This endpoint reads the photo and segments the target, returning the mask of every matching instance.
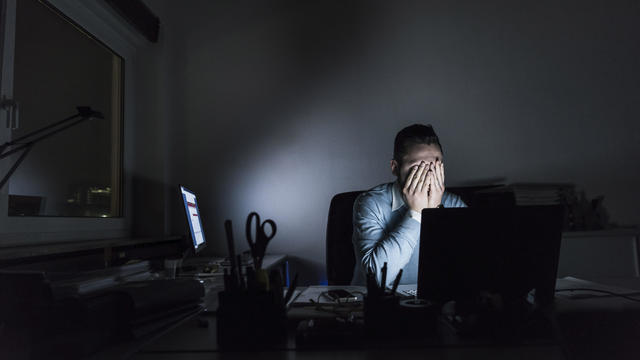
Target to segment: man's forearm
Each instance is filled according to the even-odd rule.
[[[356,247],[360,254],[362,271],[366,274],[369,268],[376,274],[379,283],[381,279],[381,274],[380,270],[385,262],[387,262],[387,283],[391,283],[400,269],[404,268],[409,261],[418,242],[420,227],[419,222],[411,218],[408,210],[407,212],[392,231],[386,232],[383,229],[365,225],[357,230],[356,239]]]

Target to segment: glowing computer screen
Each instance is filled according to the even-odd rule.
[[[180,186],[183,201],[192,240],[194,251],[198,251],[205,247],[206,243],[202,227],[202,224],[195,194],[191,191],[184,187]]]

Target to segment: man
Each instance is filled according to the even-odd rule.
[[[417,284],[421,213],[424,208],[453,207],[465,207],[464,202],[457,196],[445,191],[444,163],[442,162],[443,152],[438,138],[432,127],[415,124],[402,129],[396,136],[394,144],[394,154],[391,163],[391,171],[398,179],[394,182],[379,185],[360,195],[355,201],[353,211],[353,242],[356,258],[356,267],[352,281],[353,285],[364,285],[367,269],[371,269],[381,282],[381,267],[387,262],[387,285],[392,283],[400,269],[403,269],[401,284]]]

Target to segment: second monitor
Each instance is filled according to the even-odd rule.
[[[418,279],[418,297],[442,303],[451,300],[469,299],[481,292],[497,293],[508,298],[520,298],[534,294],[536,304],[547,304],[553,301],[563,218],[563,208],[559,206],[529,206],[488,209],[475,208],[424,209],[422,213]]]

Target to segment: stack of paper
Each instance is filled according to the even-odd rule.
[[[557,184],[549,183],[515,183],[510,186],[514,193],[516,204],[521,206],[542,205],[554,205],[558,204],[562,205],[566,205],[574,202],[576,197],[574,184],[564,183]]]
[[[73,273],[53,273],[47,274],[53,294],[57,298],[82,295],[112,287],[126,281],[136,281],[147,280],[150,275],[150,262],[146,261],[138,261],[118,266],[103,269]]]

